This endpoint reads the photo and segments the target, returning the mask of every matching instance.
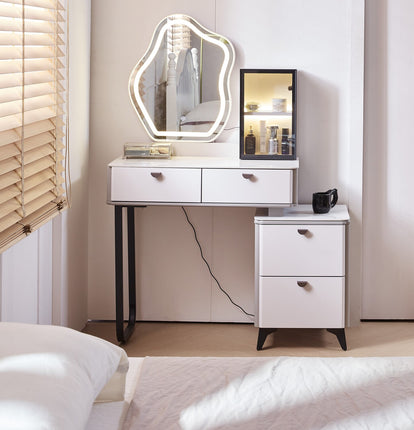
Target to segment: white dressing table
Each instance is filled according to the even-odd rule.
[[[133,332],[136,318],[135,251],[135,239],[134,208],[152,205],[197,206],[275,207],[287,207],[295,203],[297,198],[297,176],[300,160],[241,160],[234,158],[208,157],[173,157],[167,160],[155,159],[129,159],[119,158],[108,164],[108,204],[114,205],[115,215],[116,328],[118,341],[125,343]],[[123,208],[127,209],[128,272],[129,298],[129,318],[126,330],[124,326],[123,291]]]

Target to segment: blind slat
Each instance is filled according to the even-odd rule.
[[[20,181],[20,175],[15,171],[13,170],[8,172],[1,175],[0,176],[0,188],[2,189],[7,187]]]
[[[43,206],[52,201],[56,199],[56,195],[52,192],[48,192],[44,194],[43,194],[34,200],[25,205],[25,216],[27,216],[33,213]]]
[[[18,215],[17,212],[14,212],[7,214],[8,215],[4,218],[0,218],[0,231],[2,231],[14,225],[21,220],[21,216]]]
[[[32,111],[28,111],[25,115],[25,124],[31,124],[40,121],[48,119],[53,119],[54,117],[62,115],[65,112],[61,106],[56,106],[54,107],[47,107],[39,109]],[[0,116],[0,132],[7,130],[11,128],[18,128],[22,126],[22,115],[17,114],[1,118]]]
[[[52,9],[39,7],[30,6],[30,5],[22,7],[21,5],[14,3],[4,2],[0,2],[0,16],[4,17],[13,18],[23,18],[23,14],[26,20],[38,20],[52,22],[63,22],[64,18],[62,15],[61,11],[56,11]]]
[[[17,141],[20,137],[16,130],[12,129],[13,130],[8,130],[1,132],[0,133],[0,147]]]
[[[19,189],[17,185],[14,184],[10,186],[1,190],[0,191],[0,204],[2,204],[10,200],[19,195],[20,195],[21,191]]]
[[[30,151],[36,148],[46,144],[52,144],[55,140],[54,136],[50,133],[49,132],[45,132],[25,139],[23,144],[25,152],[26,151]],[[21,141],[17,142],[15,146],[19,149],[19,153],[20,153],[21,145]]]
[[[6,173],[13,171],[19,168],[20,168],[20,163],[17,159],[13,158],[9,158],[0,162],[0,171],[2,174],[3,175]]]
[[[27,5],[41,7],[51,9],[55,9],[64,10],[64,8],[61,3],[60,1],[54,0],[25,0],[25,4]],[[18,4],[22,4],[22,0],[1,0],[2,3]]]
[[[42,83],[47,83],[57,81],[57,82],[65,80],[64,79],[63,75],[58,72],[57,74],[51,70],[41,70],[43,71],[31,72],[25,73],[25,85],[30,85]],[[0,88],[4,89],[7,88],[11,88],[21,86],[23,85],[22,73],[21,72],[15,73],[0,74]]]
[[[56,24],[52,22],[34,20],[25,22],[25,28],[26,32],[36,33],[37,32],[42,33],[55,34],[64,35],[64,28],[60,25],[56,26]],[[18,32],[22,31],[22,20],[15,20],[8,18],[2,18],[0,15],[0,28],[4,31],[13,31]]]
[[[47,119],[47,120],[40,121],[30,124],[24,126],[24,135],[26,139],[48,131],[54,130],[56,127],[51,120]],[[21,140],[22,132],[22,128],[20,127],[11,130],[7,130],[0,133],[0,147],[12,143],[17,143]]]
[[[28,164],[55,153],[55,149],[54,149],[53,145],[51,145],[47,144],[34,149],[29,151],[25,151],[24,154],[24,165]],[[16,157],[20,162],[22,157],[20,155]]]
[[[20,155],[21,152],[19,148],[13,143],[2,147],[0,153],[0,161],[6,160],[11,158]]]
[[[26,46],[24,50],[25,57],[29,59],[40,59],[38,58],[46,59],[59,57],[63,57],[65,55],[61,49],[54,49],[48,46]],[[20,46],[0,45],[0,60],[6,60],[21,59],[23,55],[23,48]]]
[[[28,85],[10,88],[6,88],[0,89],[0,103],[4,104],[4,103],[16,101],[21,100],[24,92],[25,98],[32,98],[43,95],[49,95],[54,94],[56,90],[54,85],[51,83],[40,83],[38,84]],[[59,87],[60,89],[64,87]]]
[[[54,159],[53,158],[49,156],[49,157],[42,158],[28,164],[24,169],[24,177],[25,179],[33,175],[42,170],[44,170],[55,165],[56,164]]]
[[[0,45],[23,45],[23,41],[26,45],[35,46],[53,46],[57,45],[61,46],[65,45],[63,40],[59,35],[56,39],[53,33],[46,33],[42,32],[34,33],[25,33],[22,31],[0,31]]]
[[[43,182],[46,181],[55,177],[55,173],[53,169],[51,168],[47,168],[47,169],[39,172],[34,175],[29,177],[30,178],[25,179],[24,184],[25,190],[29,190],[32,188],[37,186]],[[59,181],[56,181],[57,184],[59,184]]]
[[[44,195],[55,188],[55,184],[51,181],[46,181],[24,192],[24,200],[26,205],[31,202],[35,201],[37,199],[42,199]],[[21,205],[22,203],[20,195],[16,198]]]
[[[21,208],[21,205],[16,198],[15,199],[9,200],[4,203],[0,205],[0,218],[3,218]]]

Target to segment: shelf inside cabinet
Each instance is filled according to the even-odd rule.
[[[292,112],[288,112],[270,111],[253,111],[251,112],[244,112],[244,115],[253,116],[291,116],[292,114]]]

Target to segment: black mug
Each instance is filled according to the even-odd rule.
[[[337,189],[332,189],[325,192],[321,192],[313,193],[312,204],[313,209],[314,213],[322,214],[327,213],[337,204],[338,196]]]

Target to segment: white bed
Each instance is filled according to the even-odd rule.
[[[349,358],[287,357],[263,358],[215,358],[151,357],[144,360],[136,391],[127,415],[123,430],[150,429],[181,429],[188,430],[227,429],[251,429],[306,430],[315,429],[334,430],[344,429],[349,430],[414,429],[414,357]]]
[[[91,412],[86,429],[87,430],[121,430],[126,417],[127,412],[136,390],[137,384],[144,358],[133,357],[129,359],[129,367],[126,379],[125,390],[125,400],[109,402],[98,402],[94,403]]]
[[[313,357],[257,357],[231,358],[164,357],[128,358],[121,348],[100,339],[61,327],[0,323],[0,428],[30,430],[113,430],[218,429],[345,430],[414,429],[414,357],[323,358]]]
[[[0,429],[45,430],[81,430],[86,428],[93,405],[99,403],[110,405],[124,400],[126,377],[129,366],[129,361],[124,350],[104,340],[63,327],[0,322]]]

